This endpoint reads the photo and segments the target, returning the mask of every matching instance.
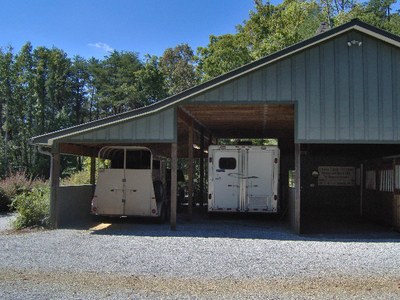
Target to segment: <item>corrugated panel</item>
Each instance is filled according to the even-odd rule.
[[[105,127],[105,128],[96,129],[84,134],[80,134],[70,137],[69,140],[78,142],[87,142],[91,141],[102,142],[108,142],[117,141],[122,143],[125,142],[139,141],[144,142],[169,142],[177,140],[175,130],[176,124],[176,118],[175,109],[172,108],[158,113],[139,118],[133,119],[129,121]]]
[[[306,61],[305,54],[304,53],[297,55],[292,59],[294,71],[292,71],[294,80],[292,84],[294,87],[294,97],[298,103],[296,112],[298,117],[303,115],[302,120],[298,120],[296,126],[296,135],[297,139],[306,139],[306,132],[307,134],[306,124],[303,119],[307,117],[306,104],[305,106],[306,96]]]
[[[357,31],[351,31],[310,49],[269,65],[253,73],[237,79],[193,98],[188,102],[195,103],[247,103],[252,102],[275,103],[292,101],[297,102],[296,131],[296,140],[303,143],[312,142],[322,143],[327,142],[398,142],[400,123],[400,109],[399,104],[400,98],[400,49],[371,37]],[[354,40],[362,43],[361,47],[356,43],[349,46],[348,43]]]

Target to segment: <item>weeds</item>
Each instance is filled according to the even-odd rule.
[[[41,181],[36,181],[33,187],[29,190],[24,191],[13,198],[11,206],[18,212],[18,216],[14,222],[14,228],[19,229],[29,227],[34,227],[38,226],[43,227],[47,227],[49,219],[50,193],[49,185],[45,182]]]
[[[18,195],[26,191],[30,190],[33,184],[33,180],[26,176],[25,172],[13,172],[15,173],[10,173],[10,175],[4,179],[0,181],[0,211],[8,211],[13,199]]]
[[[70,175],[69,177],[62,179],[61,184],[62,185],[70,186],[71,185],[75,185],[90,184],[90,172],[86,170],[81,170],[83,171],[76,172]]]
[[[0,181],[0,211],[14,210],[19,213],[13,224],[15,228],[19,229],[27,227],[42,226],[48,226],[50,195],[50,189],[48,183],[42,180],[37,179],[33,180],[32,178],[27,176],[25,172],[15,172],[9,174],[9,176]]]

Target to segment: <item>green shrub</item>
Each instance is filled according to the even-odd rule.
[[[83,170],[79,171],[69,170],[63,175],[67,175],[66,177],[61,180],[61,185],[69,186],[74,185],[79,185],[90,184],[90,172],[91,162],[90,158],[87,157],[83,159]],[[98,176],[98,170],[101,169],[107,168],[110,166],[111,162],[108,160],[102,160],[96,159],[96,165],[95,180],[97,180]]]
[[[12,203],[12,207],[18,212],[18,216],[14,222],[14,227],[17,229],[28,227],[44,227],[48,226],[49,216],[50,194],[50,189],[49,185],[44,182],[36,181],[34,185],[31,190],[25,191],[18,195],[14,197]]]
[[[34,182],[31,178],[28,178],[24,172],[15,172],[9,174],[6,178],[0,181],[0,211],[9,210],[11,204],[14,197],[26,191],[30,190]]]
[[[85,170],[81,170],[83,171],[76,172],[70,175],[69,177],[62,179],[61,184],[62,185],[70,186],[71,185],[77,185],[90,184],[90,172],[89,172]]]

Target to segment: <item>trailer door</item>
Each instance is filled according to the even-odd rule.
[[[246,173],[244,177],[246,180],[246,194],[244,206],[244,211],[263,212],[277,212],[277,197],[278,181],[279,163],[278,165],[279,157],[279,153],[275,153],[276,151],[270,149],[252,148],[245,153],[245,159]]]
[[[122,215],[124,211],[124,194],[125,189],[124,184],[124,169],[105,169],[99,170],[98,183],[97,181],[95,197],[97,198],[97,210],[98,214],[103,215]]]
[[[240,150],[232,149],[218,150],[213,150],[212,157],[213,157],[212,164],[212,179],[211,183],[213,187],[213,201],[209,209],[224,211],[235,211],[240,208],[239,197],[240,199],[240,185],[241,175],[239,170],[242,163],[240,157]]]

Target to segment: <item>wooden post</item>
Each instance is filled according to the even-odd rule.
[[[200,139],[200,164],[199,168],[200,174],[200,182],[199,186],[200,198],[199,196],[200,202],[200,206],[202,209],[204,198],[203,200],[204,188],[204,130],[205,129],[201,128]]]
[[[301,234],[300,220],[301,222],[301,168],[300,170],[301,162],[301,144],[295,144],[295,189],[294,210],[294,224],[291,225],[295,228],[293,228],[297,234]]]
[[[171,230],[176,230],[176,221],[177,199],[177,143],[172,143],[171,146],[171,205],[170,224]]]
[[[90,171],[90,184],[94,186],[95,184],[96,165],[96,158],[92,156],[91,158]]]
[[[193,170],[194,172],[193,163],[193,144],[194,134],[193,125],[193,121],[192,121],[189,127],[188,148],[188,216],[189,220],[192,220],[193,210]]]
[[[360,167],[360,216],[363,217],[363,199],[364,179],[364,164],[361,164]]]
[[[60,181],[60,153],[56,152],[52,154],[51,159],[50,182],[51,189],[50,202],[50,227],[53,228],[57,228],[58,226],[58,192]]]

